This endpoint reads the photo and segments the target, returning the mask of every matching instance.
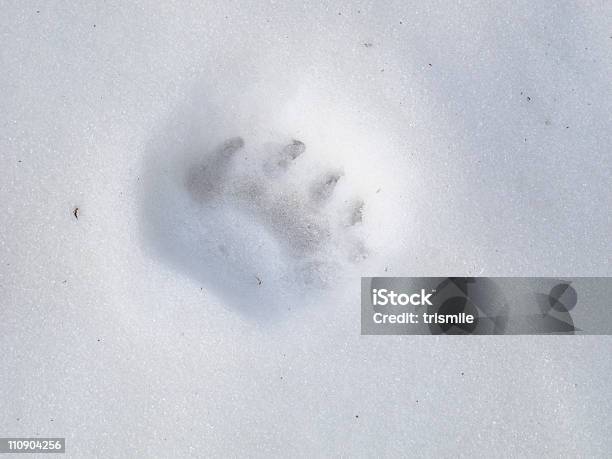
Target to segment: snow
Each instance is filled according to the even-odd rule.
[[[1,226],[0,423],[3,436],[66,436],[68,456],[83,457],[414,455],[604,456],[610,452],[610,337],[360,337],[359,276],[376,275],[609,276],[612,194],[611,5],[604,1],[552,4],[526,2],[409,3],[301,2],[6,2],[1,16],[0,175]],[[262,190],[261,200],[220,191],[204,203],[188,185],[189,173],[208,163],[220,144],[238,136],[245,142],[218,187],[246,184]],[[265,171],[294,139],[307,147],[287,171]],[[331,172],[341,174],[330,199],[312,201],[311,189]],[[294,245],[306,224],[325,229],[323,242],[304,248]],[[362,221],[351,226],[345,217],[360,199],[364,203]]]

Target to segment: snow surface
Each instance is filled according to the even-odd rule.
[[[610,276],[611,268],[612,5],[609,1],[519,2],[134,2],[0,1],[0,97],[1,213],[0,432],[2,436],[66,436],[69,457],[302,456],[608,456],[612,450],[610,337],[360,337],[359,275],[481,275]],[[197,174],[225,141],[239,137],[245,142],[222,181]],[[255,186],[267,199],[221,192],[203,199],[204,184]],[[284,172],[265,169],[297,139],[306,149]],[[332,173],[339,177],[330,199],[313,200],[312,189]],[[305,248],[295,244],[307,225],[326,229]],[[362,201],[361,222],[346,223],[347,209]]]

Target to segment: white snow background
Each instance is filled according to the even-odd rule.
[[[612,450],[610,337],[360,337],[359,275],[609,276],[612,226],[612,5],[609,1],[511,2],[279,2],[233,1],[220,2],[12,1],[0,1],[0,262],[0,436],[66,436],[68,457],[316,456],[608,456]],[[192,160],[236,135],[258,151],[298,139],[305,143],[307,160],[342,169],[342,194],[364,198],[362,234],[371,256],[359,264],[333,258],[346,238],[334,232],[326,261],[341,264],[317,293],[304,283],[284,284],[274,300],[274,285],[265,276],[236,292],[206,282],[207,274],[234,268],[210,263],[201,253],[201,225],[213,225],[223,237],[226,221],[194,213],[180,179]],[[278,273],[273,248],[265,256],[244,247],[261,237],[262,227],[244,221],[239,227],[245,238],[226,237],[242,265]],[[294,178],[293,185],[307,187],[318,169],[314,166]]]

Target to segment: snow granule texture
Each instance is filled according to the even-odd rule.
[[[368,2],[50,2],[4,1],[0,18],[0,154],[3,168],[0,177],[0,313],[0,435],[5,436],[66,436],[68,457],[337,456],[610,456],[612,362],[610,337],[360,337],[359,277],[373,275],[610,276],[612,101],[612,5],[608,2]]]

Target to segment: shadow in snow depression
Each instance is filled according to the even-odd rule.
[[[194,108],[206,104],[193,104],[172,117],[166,128],[150,140],[144,159],[141,227],[145,245],[157,258],[199,282],[228,305],[253,318],[270,318],[314,299],[329,288],[343,273],[357,266],[369,256],[361,228],[368,205],[354,192],[341,168],[332,169],[321,166],[316,160],[316,152],[309,152],[307,140],[292,137],[291,132],[274,139],[262,139],[258,134],[244,135],[236,124]]]

